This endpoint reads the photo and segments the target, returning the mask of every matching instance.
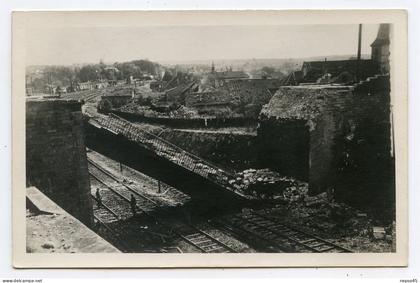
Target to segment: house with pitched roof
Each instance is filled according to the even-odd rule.
[[[385,74],[389,73],[389,59],[390,51],[389,47],[390,43],[390,24],[381,24],[378,31],[377,37],[371,45],[371,59],[362,59],[336,60],[328,61],[327,59],[320,61],[309,61],[303,62],[301,70],[292,72],[289,75],[283,82],[283,85],[316,84],[352,84],[364,80],[377,74]]]

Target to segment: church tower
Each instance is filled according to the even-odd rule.
[[[372,50],[371,57],[372,61],[378,64],[379,69],[380,73],[385,73],[383,74],[389,73],[390,69],[389,59],[390,53],[390,48],[389,50],[390,42],[390,24],[380,24],[377,36],[375,40],[371,45]]]

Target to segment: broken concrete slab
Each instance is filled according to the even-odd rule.
[[[36,209],[41,212],[52,214],[60,214],[60,212],[64,211],[58,205],[48,198],[36,188],[34,187],[30,187],[26,189],[27,198],[30,203],[33,204]]]
[[[306,206],[310,207],[328,203],[328,194],[325,192],[313,197],[308,196],[304,199]]]
[[[372,234],[375,239],[385,239],[386,233],[384,227],[383,227],[376,226],[372,228]]]

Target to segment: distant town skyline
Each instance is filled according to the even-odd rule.
[[[27,65],[64,65],[98,63],[101,59],[106,63],[122,62],[145,58],[157,62],[184,62],[222,60],[273,59],[304,58],[323,56],[357,55],[357,47],[358,25],[335,25],[249,26],[176,26],[124,27],[94,28],[90,27],[76,28],[32,28],[27,34],[27,40],[26,61]],[[363,25],[362,42],[362,54],[370,54],[370,45],[375,38],[380,24]]]

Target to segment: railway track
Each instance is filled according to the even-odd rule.
[[[120,220],[120,218],[113,210],[103,203],[102,202],[100,206],[98,200],[92,193],[91,196],[94,201],[95,199],[95,205],[94,210],[96,214],[95,217],[97,217],[101,222],[108,223]]]
[[[118,215],[122,215],[123,218],[127,218],[131,216],[131,212],[125,213],[127,206],[131,209],[130,205],[130,199],[132,194],[136,200],[138,206],[141,207],[141,211],[149,212],[153,210],[160,205],[146,196],[138,192],[132,188],[117,179],[112,175],[94,165],[89,168],[89,172],[92,178],[103,187],[107,188],[108,192],[101,189],[101,196],[104,192],[106,198],[110,192],[111,197],[115,197],[116,194],[120,199],[118,202],[121,207],[119,208],[114,208],[119,210]],[[90,164],[94,163],[89,162]]]
[[[182,239],[199,250],[204,253],[235,253],[237,251],[203,231],[191,225],[182,224],[175,227],[161,218],[169,214],[159,203],[126,184],[116,176],[92,160],[88,159],[90,165],[89,170],[93,180],[106,189],[101,191],[103,202],[110,203],[110,206],[105,205],[97,215],[102,214],[105,223],[111,219],[127,219],[133,217],[129,205],[131,194],[135,197],[140,211],[153,218],[163,225],[168,227]],[[265,246],[265,251],[276,252],[343,253],[350,253],[351,251],[321,238],[291,227],[253,211],[250,215],[232,215],[223,218],[216,221],[219,227],[244,239],[253,240],[260,246]],[[156,212],[156,210],[161,210],[158,216],[150,214]]]
[[[124,165],[124,170],[129,173],[125,176],[131,177],[129,176],[135,176],[136,179],[138,183],[140,183],[144,185],[153,186],[160,185],[161,189],[160,195],[164,195],[168,193],[173,196],[173,198],[177,200],[180,203],[184,203],[190,200],[192,198],[186,194],[163,182],[140,172]],[[115,162],[115,165],[119,165],[118,162]],[[158,198],[157,202],[161,202],[160,198],[159,200]],[[154,199],[153,197],[150,198]]]
[[[205,232],[195,227],[192,229],[190,228],[177,230],[177,233],[180,237],[204,253],[236,253],[237,251],[224,243],[218,240],[212,236]]]
[[[104,210],[116,217],[120,219],[126,219],[132,216],[130,204],[131,194],[136,198],[138,209],[143,213],[154,219],[159,223],[167,227],[186,242],[194,247],[204,253],[234,253],[238,252],[234,248],[230,247],[207,233],[192,225],[182,224],[178,223],[174,225],[165,221],[164,216],[171,216],[168,211],[157,202],[138,191],[134,188],[126,184],[117,177],[92,160],[88,158],[89,165],[89,172],[94,182],[96,182],[106,190],[101,190],[102,201],[104,205]],[[158,214],[152,213],[158,210]]]
[[[316,236],[291,227],[283,223],[277,221],[255,212],[253,212],[247,215],[232,215],[215,221],[216,224],[227,230],[228,230],[242,238],[254,238],[259,239],[258,244],[260,245],[264,245],[266,249],[273,252],[326,253],[351,253],[352,251]]]
[[[93,206],[94,214],[94,218],[97,223],[98,224],[105,229],[105,233],[107,236],[107,238],[110,238],[112,243],[118,247],[121,251],[126,252],[130,252],[129,244],[125,241],[121,240],[122,231],[124,231],[118,224],[120,217],[110,208],[102,202],[100,205],[98,199],[97,199],[92,193],[91,196],[94,201],[94,208]],[[117,224],[117,228],[116,226],[112,224]]]

